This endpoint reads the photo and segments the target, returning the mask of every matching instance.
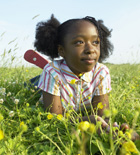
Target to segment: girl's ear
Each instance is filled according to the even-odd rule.
[[[62,45],[58,45],[58,52],[60,56],[64,58],[64,49]]]

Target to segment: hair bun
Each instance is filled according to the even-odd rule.
[[[36,27],[36,32],[35,41],[34,45],[37,51],[39,51],[39,52],[51,57],[52,59],[56,57],[58,57],[58,53],[55,52],[57,47],[56,48],[57,36],[57,29],[60,24],[60,22],[55,18],[53,14],[52,14],[50,19],[45,22],[39,22]]]

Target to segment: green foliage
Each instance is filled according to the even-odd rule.
[[[4,132],[4,137],[0,141],[0,154],[4,155],[5,154],[18,154],[23,155],[29,154],[33,155],[36,154],[45,155],[64,154],[69,155],[102,154],[106,155],[117,154],[119,151],[120,143],[122,138],[118,137],[118,135],[116,139],[113,139],[112,133],[114,129],[111,127],[112,130],[107,134],[104,130],[101,135],[96,134],[98,133],[92,134],[87,131],[82,133],[78,128],[78,123],[75,119],[75,123],[71,123],[69,117],[65,118],[63,117],[60,121],[57,117],[57,115],[53,115],[52,119],[48,119],[47,117],[49,113],[44,112],[42,104],[38,101],[40,97],[37,89],[33,88],[24,87],[24,82],[37,75],[41,73],[41,70],[37,68],[29,68],[19,67],[11,68],[1,67],[0,70],[1,77],[0,78],[0,130]],[[140,108],[140,65],[131,65],[127,64],[123,65],[115,65],[107,64],[110,71],[112,82],[112,90],[110,94],[110,104],[112,115],[112,122],[116,121],[120,124],[126,122],[136,131],[140,134],[140,114],[139,116]],[[136,141],[135,144],[140,152],[140,141]],[[114,115],[114,109],[118,110]],[[70,117],[73,117],[73,113],[70,113]]]

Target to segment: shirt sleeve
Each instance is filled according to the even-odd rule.
[[[40,77],[39,81],[38,86],[40,89],[53,95],[60,96],[59,82],[58,77],[59,76],[52,76],[54,75],[50,73],[52,72],[47,71],[49,70],[44,69]]]
[[[95,92],[95,96],[102,95],[106,94],[110,92],[112,88],[111,87],[111,80],[108,68],[106,66],[102,68],[101,69],[100,73],[97,77],[97,80]]]

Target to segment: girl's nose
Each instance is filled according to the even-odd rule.
[[[95,53],[97,51],[96,47],[91,44],[92,43],[87,43],[85,47],[85,53],[88,54]]]

